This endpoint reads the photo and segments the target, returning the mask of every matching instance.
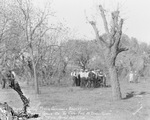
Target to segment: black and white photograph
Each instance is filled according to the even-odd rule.
[[[150,120],[150,2],[147,0],[0,0],[0,120]]]

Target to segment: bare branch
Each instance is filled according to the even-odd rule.
[[[112,23],[111,32],[110,43],[111,43],[110,47],[112,47],[114,45],[115,41],[114,37],[115,39],[114,35],[115,36],[119,29],[120,32],[119,28],[120,30],[118,23],[119,11],[115,11],[111,13],[112,19]],[[122,31],[122,26],[121,29]]]
[[[22,0],[17,0],[17,1],[22,12],[25,18],[25,20],[27,20],[27,16],[26,12],[23,8],[22,4]]]
[[[124,20],[122,19],[121,18],[119,25],[119,31],[122,32],[122,28]]]
[[[96,39],[99,40],[100,40],[100,38],[98,30],[96,26],[96,23],[93,21],[89,21],[89,22],[92,26],[96,35]]]
[[[128,48],[118,48],[117,50],[117,54],[121,53],[121,52],[129,50]]]
[[[31,32],[30,36],[31,34],[31,39],[33,35],[39,26],[40,27],[43,23],[45,19],[46,19],[49,14],[46,14],[45,16],[45,12],[43,12],[40,20],[36,25]],[[43,34],[43,35],[50,29],[56,29],[54,28],[47,28]]]
[[[99,8],[101,12],[101,16],[103,20],[104,24],[105,31],[108,35],[109,33],[109,31],[107,22],[106,17],[104,11],[105,11],[102,6],[103,5],[99,5]]]
[[[111,16],[112,14],[112,23],[113,21],[112,25],[113,23],[112,27],[113,29],[117,29],[118,27],[118,21],[119,15],[119,11],[116,11],[112,12]]]
[[[6,30],[6,26],[9,20],[7,18],[4,22],[0,35],[0,42],[2,42],[3,37],[6,32],[8,32],[8,30]]]
[[[48,28],[43,32],[42,33],[40,36],[41,37],[43,37],[47,31],[51,30],[53,30],[51,29],[56,30],[56,28],[52,28],[50,27]]]
[[[121,40],[122,30],[123,23],[123,19],[121,19],[118,27],[118,30],[115,36],[115,40],[114,45],[115,47],[119,46],[120,40]]]
[[[107,46],[105,47],[109,47],[108,43],[100,36],[98,30],[96,26],[96,23],[92,21],[89,21],[89,22],[92,26],[96,35],[96,39],[101,42],[101,45],[104,44]]]
[[[33,35],[38,27],[42,24],[44,20],[43,16],[42,15],[41,19],[36,25],[32,31],[30,35],[31,35],[31,39]]]
[[[112,42],[111,46],[115,45],[113,46],[115,46],[119,45],[122,33],[122,29],[123,23],[124,22],[122,18],[119,23],[118,25],[118,23],[119,11],[116,11],[112,13],[112,20],[113,24],[111,34],[112,32],[111,37],[112,35],[111,42]]]

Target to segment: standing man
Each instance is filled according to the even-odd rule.
[[[129,74],[129,82],[132,83],[133,83],[133,71],[131,70]]]

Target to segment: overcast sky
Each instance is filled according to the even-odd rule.
[[[139,41],[148,43],[149,45],[150,41],[150,1],[146,0],[53,0],[53,4],[52,5],[53,9],[56,13],[57,17],[61,20],[63,20],[64,19],[69,27],[76,32],[77,38],[81,37],[82,38],[92,39],[96,36],[95,35],[92,28],[86,21],[85,12],[89,19],[93,19],[93,18],[101,22],[99,23],[100,29],[100,33],[104,33],[103,28],[102,22],[100,17],[96,17],[98,14],[98,10],[96,6],[96,5],[101,4],[103,5],[107,12],[108,15],[109,13],[117,8],[119,8],[121,12],[121,17],[125,18],[125,22],[123,28],[123,32],[131,37],[136,37]],[[44,2],[44,0],[35,0],[35,4],[40,7],[42,8],[46,2]],[[47,0],[45,0],[45,1],[49,1]]]

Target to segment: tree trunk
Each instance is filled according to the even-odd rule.
[[[117,54],[117,49],[116,51],[117,47],[116,49],[117,46],[113,46],[110,48],[105,49],[104,56],[106,61],[106,65],[108,69],[111,83],[112,92],[113,100],[121,100],[122,96],[121,93],[119,80],[118,75],[117,69],[115,65]]]
[[[30,51],[32,63],[33,68],[33,72],[34,76],[33,74],[34,80],[34,85],[36,94],[39,94],[40,93],[39,88],[38,79],[37,78],[36,65],[35,61],[34,61],[33,48],[30,42]]]
[[[109,66],[109,73],[111,82],[112,90],[113,99],[116,100],[120,100],[122,98],[121,94],[119,81],[117,71],[115,66]]]
[[[36,66],[34,62],[34,60],[32,60],[33,69],[34,77],[34,82],[35,90],[36,94],[39,94],[40,93],[39,88],[39,86],[36,72]]]
[[[92,26],[96,36],[96,40],[100,43],[100,48],[101,46],[102,50],[104,53],[105,60],[107,68],[108,68],[111,82],[112,89],[112,93],[114,100],[120,100],[122,96],[121,95],[120,86],[118,76],[117,70],[115,64],[116,59],[119,53],[120,53],[124,51],[129,50],[120,46],[120,42],[122,34],[123,19],[120,19],[119,15],[120,11],[118,11],[118,10],[111,13],[111,19],[112,17],[111,26],[110,30],[108,27],[107,20],[105,15],[105,11],[101,5],[99,5],[99,7],[104,24],[104,28],[108,38],[106,39],[104,39],[101,35],[100,37],[99,31],[96,25],[96,22],[92,21],[89,21],[89,22]]]

